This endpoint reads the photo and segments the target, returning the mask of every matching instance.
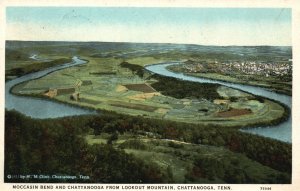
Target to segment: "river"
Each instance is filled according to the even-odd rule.
[[[204,83],[211,83],[218,84],[237,89],[267,98],[269,98],[284,104],[290,108],[292,104],[292,100],[291,96],[289,96],[270,91],[263,88],[252,86],[232,83],[215,80],[213,80],[197,77],[189,76],[182,73],[175,73],[165,68],[171,65],[182,64],[179,62],[164,63],[151,65],[149,65],[146,68],[147,70],[157,74],[195,82]],[[290,116],[288,120],[275,126],[265,127],[261,127],[245,129],[241,130],[241,131],[268,137],[290,143],[292,142],[291,133],[291,127],[292,121]]]
[[[61,117],[78,115],[95,114],[96,112],[91,110],[85,109],[78,107],[56,102],[54,101],[38,98],[13,95],[10,91],[11,88],[16,85],[23,82],[39,78],[44,76],[55,71],[74,66],[79,65],[85,64],[87,61],[81,60],[77,57],[73,57],[73,62],[61,65],[48,68],[42,71],[31,73],[12,80],[5,83],[5,105],[6,109],[11,110],[13,109],[33,118],[41,118],[39,119],[48,118],[56,118]]]
[[[5,105],[6,109],[11,110],[13,109],[33,118],[53,118],[69,116],[80,115],[96,114],[96,111],[86,109],[57,102],[40,98],[19,96],[17,95],[13,95],[10,91],[11,88],[16,85],[23,82],[39,78],[55,71],[74,66],[85,64],[87,61],[81,60],[77,57],[73,57],[73,62],[53,67],[37,72],[28,74],[7,82],[5,84]],[[237,84],[229,83],[221,81],[207,79],[189,76],[179,73],[175,73],[168,70],[165,68],[168,66],[182,63],[175,62],[170,63],[164,63],[147,66],[146,69],[154,73],[162,75],[195,82],[206,83],[215,83],[233,88],[275,100],[284,104],[291,108],[291,97],[273,92],[267,90],[259,87]],[[291,143],[291,126],[292,122],[291,117],[288,120],[275,126],[270,127],[242,129],[242,131],[256,134]]]

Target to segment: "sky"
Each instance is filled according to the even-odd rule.
[[[166,8],[102,7],[7,7],[6,12],[6,40],[13,40],[52,41],[92,41],[117,42],[169,43],[196,44],[207,45],[264,45],[289,46],[292,44],[291,13],[291,9],[285,8],[179,8]]]

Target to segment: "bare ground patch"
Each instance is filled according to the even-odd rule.
[[[125,86],[121,85],[118,85],[116,88],[116,92],[123,92],[128,90]]]
[[[140,101],[143,100],[149,99],[156,95],[160,95],[160,94],[159,92],[155,92],[153,93],[143,93],[130,96],[128,96],[129,99],[136,100]]]
[[[253,112],[249,109],[238,109],[232,108],[227,111],[218,112],[217,115],[219,117],[234,117],[244,115],[250,114]]]

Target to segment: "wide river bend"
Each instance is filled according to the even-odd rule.
[[[28,74],[7,82],[5,84],[5,105],[6,109],[10,110],[14,109],[24,114],[33,118],[53,118],[80,115],[95,114],[98,112],[95,111],[53,101],[40,98],[13,95],[10,91],[12,87],[23,82],[36,79],[44,76],[48,74],[65,68],[84,64],[87,62],[76,57],[73,57],[73,61],[70,63],[48,68],[42,71]],[[166,69],[167,66],[178,64],[182,64],[179,62],[171,62],[167,63],[163,63],[147,66],[146,69],[154,73],[162,75],[195,82],[204,83],[215,83],[237,89],[257,95],[275,100],[284,104],[291,108],[291,96],[284,95],[269,91],[265,89],[253,86],[229,83],[221,81],[207,79],[189,76],[179,73],[175,73]],[[259,128],[251,128],[241,131],[257,134],[264,136],[291,143],[291,116],[288,120],[275,126]]]
[[[176,73],[169,70],[166,67],[177,64],[183,64],[179,62],[168,62],[170,63],[165,63],[150,65],[146,66],[146,69],[151,72],[165,76],[172,77],[180,79],[194,82],[205,83],[211,83],[218,84],[237,89],[256,95],[272,99],[279,102],[284,104],[290,108],[292,104],[292,100],[291,96],[289,96],[270,91],[266,89],[254,86],[238,84],[220,81],[216,80],[212,80],[198,77],[189,76],[182,73]],[[290,116],[288,120],[275,126],[244,129],[242,131],[260,135],[291,143],[292,142],[291,137],[291,129],[292,121]]]
[[[55,118],[69,116],[90,114],[97,113],[94,111],[82,108],[61,103],[53,101],[40,98],[20,96],[16,95],[13,95],[10,91],[12,87],[23,82],[24,82],[42,77],[50,73],[66,68],[74,66],[81,65],[86,63],[87,61],[81,60],[77,57],[73,57],[73,62],[61,65],[48,68],[42,71],[31,73],[12,80],[5,83],[5,105],[6,109],[11,110],[13,109],[33,118],[38,118],[42,119],[45,118]]]

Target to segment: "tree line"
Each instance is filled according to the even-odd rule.
[[[78,183],[82,182],[105,183],[139,183],[164,182],[169,179],[167,174],[163,172],[155,165],[150,163],[146,163],[130,154],[125,153],[124,150],[114,148],[110,144],[102,145],[95,145],[91,146],[86,143],[82,136],[88,132],[89,127],[85,126],[87,119],[72,117],[67,119],[63,118],[58,120],[35,120],[28,118],[17,112],[13,111],[6,111],[5,116],[5,182],[74,182]],[[78,177],[81,175],[88,175],[90,179],[39,179],[20,179],[8,178],[8,175],[35,175],[74,175]]]
[[[94,129],[94,134],[99,136],[102,132],[111,133],[116,132],[120,133],[129,132],[138,134],[141,133],[150,132],[150,136],[157,138],[170,139],[178,140],[197,144],[201,144],[225,147],[234,152],[242,153],[253,160],[277,170],[290,173],[292,168],[292,148],[290,144],[268,138],[242,132],[238,130],[241,127],[223,127],[215,125],[200,125],[183,123],[156,119],[144,118],[137,116],[131,116],[107,112],[94,118],[88,122],[88,126]]]
[[[234,152],[244,154],[249,158],[284,173],[283,179],[286,183],[290,181],[290,176],[292,164],[292,149],[290,144],[238,131],[237,128],[227,128],[209,125],[196,125],[163,120],[145,118],[138,116],[131,116],[103,111],[101,115],[93,116],[85,116],[67,117],[59,119],[36,120],[26,117],[15,111],[5,111],[5,174],[37,174],[41,173],[45,174],[76,174],[80,173],[90,175],[91,180],[80,180],[78,181],[99,182],[133,182],[137,183],[142,182],[167,182],[171,180],[167,172],[162,172],[155,164],[151,164],[136,158],[132,155],[126,154],[122,148],[114,148],[111,143],[117,139],[117,134],[128,133],[145,135],[151,138],[164,139],[172,139],[197,144],[217,146],[226,148]],[[91,133],[98,135],[104,133],[108,133],[112,135],[106,145],[95,145],[91,146],[87,144],[83,137]],[[203,161],[195,161],[194,168],[201,168]],[[28,182],[50,182],[55,180],[35,180],[29,179]],[[226,180],[230,182],[235,182],[250,180],[245,178],[241,180]],[[6,176],[5,182],[15,182],[19,180],[7,179]],[[210,168],[217,168],[212,164]],[[225,168],[230,169],[231,165]],[[72,182],[71,179],[66,182]]]

